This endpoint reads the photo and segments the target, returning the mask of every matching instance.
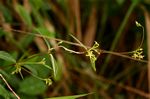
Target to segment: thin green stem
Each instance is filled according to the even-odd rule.
[[[30,65],[36,64],[39,65],[39,64],[43,65],[43,63],[39,62],[20,62],[17,64],[22,65],[29,64],[27,65],[31,64]]]
[[[145,36],[144,38],[144,27],[143,26],[139,26],[142,28],[142,39],[140,45],[138,46],[139,47],[134,50],[129,52],[122,52],[119,54],[127,54],[132,53],[136,50],[141,48],[143,44]]]
[[[144,40],[144,28],[145,27],[141,26],[143,34],[142,32],[142,40],[140,45],[139,48],[141,48],[143,44]]]
[[[43,37],[44,40],[48,48],[49,51],[51,48],[49,43],[47,39]],[[39,32],[41,36],[42,34],[37,28],[38,34]]]
[[[78,44],[79,43],[86,51],[87,49],[88,48],[77,39],[77,38],[70,34],[70,36],[76,40]]]

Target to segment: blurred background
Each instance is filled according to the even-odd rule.
[[[7,74],[6,78],[16,93],[23,99],[42,99],[46,97],[73,95],[77,94],[95,92],[94,94],[82,98],[85,99],[147,99],[150,95],[149,89],[150,81],[148,84],[148,73],[150,70],[150,65],[149,68],[147,62],[142,62],[120,56],[121,52],[129,52],[137,49],[139,46],[143,48],[144,56],[144,60],[148,60],[148,53],[150,49],[147,48],[150,31],[150,0],[0,0],[0,50],[8,52],[18,61],[24,54],[26,59],[26,57],[41,53],[37,60],[31,60],[36,61],[44,57],[47,63],[51,63],[49,57],[45,54],[47,51],[47,46],[42,38],[36,35],[37,29],[44,35],[50,37],[48,40],[51,47],[57,46],[58,41],[64,40],[67,41],[77,43],[69,34],[73,35],[85,45],[91,48],[96,40],[100,44],[99,49],[118,53],[114,55],[106,53],[102,53],[97,56],[96,65],[96,72],[91,69],[91,65],[89,59],[84,54],[80,55],[68,52],[61,48],[57,48],[52,52],[56,60],[56,63],[60,66],[59,75],[56,80],[52,78],[53,84],[47,87],[45,83],[38,80],[29,73],[22,69],[23,80],[19,74],[11,75],[12,70],[14,70],[14,65],[3,60],[0,60],[0,72]],[[33,64],[24,66],[35,75],[45,78],[52,74],[50,70],[41,66]],[[64,46],[75,51],[82,51],[84,50],[80,47],[64,43]],[[135,21],[138,21],[144,28],[144,40],[143,38],[142,28],[136,26]],[[1,87],[5,88],[10,93],[11,93],[8,89],[5,84],[0,81]],[[142,46],[139,45],[143,40]],[[0,94],[2,99],[3,95]]]

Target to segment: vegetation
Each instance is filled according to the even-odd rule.
[[[150,98],[150,64],[148,60],[150,53],[149,43],[150,35],[149,37],[150,32],[149,28],[150,22],[150,16],[149,11],[150,2],[146,0],[71,0],[4,0],[0,2],[0,79],[0,99],[45,99],[73,99],[81,97],[87,99],[145,99]]]

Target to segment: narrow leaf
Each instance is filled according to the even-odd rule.
[[[54,58],[52,54],[49,54],[51,59],[52,64],[52,68],[53,72],[54,80],[57,81],[61,78],[61,75],[62,71],[60,70],[62,70],[60,66],[60,65],[57,64],[55,59]]]
[[[93,93],[89,93],[87,94],[83,94],[70,96],[65,96],[59,97],[47,98],[45,99],[74,99],[86,96],[90,94],[91,94]]]
[[[11,62],[16,63],[16,60],[8,53],[4,51],[0,51],[0,59],[4,59],[3,60]]]
[[[52,54],[49,54],[51,59],[53,72],[54,78],[56,77],[57,70],[54,58]]]

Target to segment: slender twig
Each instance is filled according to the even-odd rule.
[[[144,38],[144,31],[145,33],[144,28],[142,25],[140,26],[142,29],[142,40],[140,44],[139,48],[142,47],[144,40],[145,36]]]
[[[27,32],[19,30],[11,29],[11,31],[20,33],[24,34],[33,35],[39,37],[47,38],[48,39],[52,39],[56,41],[59,41],[60,43],[60,41],[64,43],[76,46],[81,47],[82,47],[87,50],[87,48],[91,48],[91,47],[83,45],[82,43],[73,36],[72,37],[78,42],[76,43],[72,42],[60,39],[56,38],[54,38],[42,35],[35,33]],[[123,52],[117,52],[109,51],[101,49],[99,50],[100,54],[103,53],[111,54],[114,55],[126,58],[131,59],[133,60],[142,62],[147,63],[147,60],[139,60],[131,57],[127,55],[122,54],[125,52],[121,53]]]
[[[54,38],[46,36],[40,34],[29,32],[19,30],[11,29],[11,31],[23,34],[24,34],[28,35],[26,34],[31,35],[44,38],[51,39],[56,40],[54,41],[59,41],[64,42],[64,43],[73,45],[82,47],[80,44],[71,42],[69,41],[64,40],[56,38]],[[4,29],[2,28],[0,27],[0,29]]]
[[[78,40],[77,38],[70,34],[70,36],[74,39],[86,50],[87,50],[87,47]]]
[[[0,76],[5,83],[9,89],[17,98],[17,99],[21,99],[20,98],[15,92],[14,90],[13,92],[13,90],[5,79],[1,73]]]

